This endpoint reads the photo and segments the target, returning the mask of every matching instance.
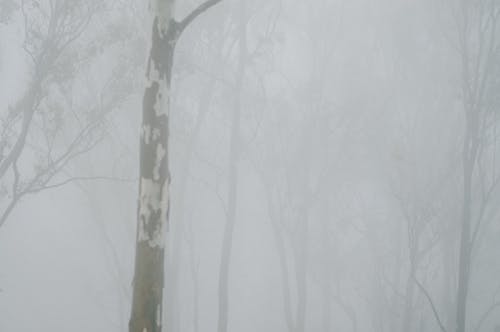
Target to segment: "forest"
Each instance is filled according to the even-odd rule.
[[[500,332],[500,0],[0,0],[0,332]]]

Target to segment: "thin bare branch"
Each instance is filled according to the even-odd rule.
[[[497,303],[492,304],[483,314],[474,329],[475,332],[479,332],[483,324],[486,320],[491,314],[495,309],[500,307],[500,302],[495,302]]]
[[[423,285],[418,281],[415,275],[412,275],[412,279],[413,279],[420,290],[424,295],[428,301],[430,305],[433,312],[435,318],[442,332],[447,332],[447,331],[439,316],[439,315],[432,299],[430,295]]]
[[[114,177],[110,176],[75,176],[54,184],[44,186],[32,191],[26,193],[29,194],[35,193],[42,190],[58,188],[70,183],[78,181],[97,181],[101,180],[120,183],[132,183],[138,181],[135,179],[131,179]]]
[[[217,4],[223,0],[208,0],[200,5],[195,9],[180,22],[176,24],[177,32],[177,36],[180,36],[187,26],[193,22],[198,16],[205,12],[209,9]]]

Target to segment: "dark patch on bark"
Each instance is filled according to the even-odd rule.
[[[158,18],[156,18],[153,25],[152,34],[152,44],[150,56],[150,61],[148,65],[148,75],[150,69],[151,63],[159,73],[161,79],[166,79],[170,82],[172,66],[174,57],[174,51],[178,36],[177,29],[177,24],[172,20],[168,26],[167,31],[160,31],[160,27],[158,23]]]

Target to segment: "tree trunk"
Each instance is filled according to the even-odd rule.
[[[471,253],[470,242],[471,214],[471,203],[472,177],[474,160],[471,160],[470,157],[464,156],[464,190],[463,195],[462,218],[460,244],[459,259],[457,305],[457,311],[456,315],[457,323],[457,332],[465,332],[466,320],[467,298],[469,282]],[[467,145],[469,140],[467,138],[465,145]]]
[[[234,96],[235,100],[231,123],[229,158],[228,164],[229,168],[228,189],[227,193],[228,197],[228,208],[226,222],[224,229],[219,276],[218,294],[219,298],[218,305],[218,332],[226,332],[228,324],[229,297],[228,293],[229,283],[229,270],[232,248],[232,243],[234,230],[236,219],[236,213],[238,189],[238,172],[240,124],[241,112],[241,94],[245,71],[245,62],[247,54],[246,31],[245,6],[245,2],[242,1],[240,5],[239,39],[239,59]]]
[[[180,22],[175,21],[174,16],[175,0],[151,0],[153,19],[151,48],[146,73],[147,80],[144,95],[140,147],[140,176],[137,224],[136,251],[131,318],[129,322],[129,332],[161,332],[162,324],[164,273],[164,261],[169,214],[170,196],[170,176],[168,168],[168,150],[170,93],[174,52],[178,38],[184,30],[194,19],[222,0],[208,0],[201,4]]]
[[[403,223],[398,221],[396,228],[396,233],[395,246],[396,252],[394,264],[393,277],[393,282],[395,290],[391,297],[391,310],[396,313],[399,312],[400,306],[400,298],[398,292],[401,281],[401,273],[403,264],[402,235]],[[390,321],[390,331],[395,332],[399,332],[399,318],[397,315]]]
[[[200,101],[195,126],[188,140],[185,150],[186,155],[182,164],[179,185],[179,191],[177,203],[178,205],[177,212],[172,218],[176,220],[176,225],[173,225],[172,230],[174,237],[172,241],[171,254],[169,258],[167,267],[170,272],[167,280],[166,293],[168,297],[166,300],[167,320],[166,325],[169,331],[181,331],[178,323],[179,319],[179,292],[178,292],[180,260],[182,256],[182,240],[185,229],[186,218],[185,211],[189,207],[185,206],[187,197],[189,176],[191,169],[193,157],[202,127],[208,113],[210,103],[213,97],[216,81],[211,81],[203,92]]]
[[[415,287],[415,283],[413,277],[415,274],[414,268],[412,266],[410,273],[407,280],[405,296],[405,307],[403,318],[402,327],[402,331],[412,331],[412,325],[414,313],[414,307],[413,303],[414,301]]]
[[[289,270],[287,262],[285,241],[283,231],[283,229],[279,226],[283,224],[283,220],[282,211],[276,211],[275,206],[272,205],[272,195],[268,192],[267,198],[269,215],[275,240],[278,256],[281,275],[281,282],[283,297],[283,307],[286,326],[289,332],[295,332],[295,324],[293,319],[292,310],[291,289],[290,285]]]
[[[307,207],[301,207],[299,214],[299,229],[297,238],[296,251],[295,268],[297,287],[297,309],[296,332],[306,332],[306,320],[307,308],[308,292],[307,279],[308,257],[308,214]]]
[[[143,109],[140,146],[140,177],[138,207],[135,267],[133,289],[132,310],[129,325],[129,332],[160,332],[162,328],[162,314],[164,274],[164,259],[169,206],[168,138],[169,100],[173,54],[176,38],[175,30],[172,24],[173,20],[173,0],[162,2],[158,1],[154,6],[153,10],[154,20],[152,30],[152,42],[146,75],[147,80],[143,101]]]
[[[331,258],[330,257],[331,252],[330,237],[328,226],[328,202],[324,199],[322,206],[322,210],[321,219],[322,217],[321,238],[322,250],[324,257],[323,263],[322,278],[323,303],[322,324],[323,332],[328,332],[332,331],[331,313],[332,311],[332,276],[330,262]]]
[[[450,331],[454,330],[454,325],[456,321],[455,316],[455,308],[454,295],[456,284],[455,272],[456,270],[456,264],[454,261],[455,246],[456,242],[454,240],[453,236],[446,235],[441,244],[442,248],[443,281],[442,290],[442,302],[445,309],[445,315],[444,317],[446,330]]]
[[[478,136],[479,130],[480,111],[475,104],[474,99],[471,97],[465,105],[465,134],[462,159],[463,167],[463,194],[462,211],[461,230],[458,269],[457,311],[456,312],[456,332],[465,332],[466,324],[467,298],[469,283],[471,256],[471,231],[472,209],[472,185],[474,170],[477,159],[479,140]]]
[[[409,248],[410,254],[409,252],[410,269],[406,284],[405,299],[405,308],[403,318],[402,327],[402,331],[413,331],[412,327],[414,315],[414,304],[415,286],[415,282],[414,278],[416,277],[417,265],[418,237],[418,235],[412,244],[410,242]],[[414,225],[417,223],[413,222],[411,223]],[[410,227],[410,224],[407,226]]]

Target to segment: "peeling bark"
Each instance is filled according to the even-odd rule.
[[[143,109],[140,145],[140,175],[137,234],[132,310],[129,326],[129,332],[160,332],[162,328],[162,312],[164,276],[165,235],[167,228],[169,205],[168,137],[169,105],[169,98],[174,47],[176,41],[172,16],[173,1],[169,1],[170,6],[153,6],[154,14],[154,19],[152,31],[152,41],[147,71],[147,81],[143,101]]]
[[[170,203],[168,157],[169,118],[172,71],[175,47],[180,34],[195,18],[221,0],[210,0],[201,5],[179,23],[174,20],[175,0],[152,0],[151,5],[153,19],[151,47],[146,74],[147,79],[142,106],[142,120],[140,144],[140,177],[137,219],[137,231],[135,265],[131,316],[129,323],[129,332],[161,332],[162,326],[164,275],[164,262]]]

